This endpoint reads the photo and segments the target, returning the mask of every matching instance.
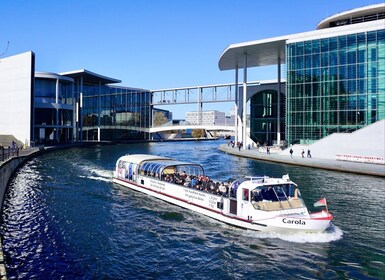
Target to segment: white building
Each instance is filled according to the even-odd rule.
[[[208,111],[196,112],[198,111],[190,112],[186,112],[185,117],[186,122],[187,122],[194,125],[202,124],[200,125],[231,125],[226,123],[226,116],[224,112],[222,112],[215,110],[211,110],[213,111]],[[234,121],[231,123],[234,124]]]

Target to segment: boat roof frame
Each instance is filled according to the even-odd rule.
[[[141,166],[148,165],[153,165],[150,171],[151,172],[155,166],[158,166],[157,170],[162,172],[157,172],[160,174],[168,167],[177,167],[188,166],[198,168],[202,171],[202,172],[201,176],[205,174],[204,169],[200,164],[186,162],[175,160],[171,158],[160,156],[144,154],[136,154],[132,155],[128,155],[120,157],[118,161],[118,162],[122,160],[126,162],[131,163],[137,164]]]

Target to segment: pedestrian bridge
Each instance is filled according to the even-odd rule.
[[[235,132],[234,125],[202,125],[186,124],[182,125],[178,124],[179,125],[174,125],[158,126],[149,128],[148,131],[150,133],[164,132],[167,131],[177,130],[198,129],[202,129],[210,131],[230,131]]]
[[[82,128],[82,131],[89,131],[101,129],[116,129],[114,130],[122,129],[136,131],[142,131],[148,133],[153,133],[169,131],[193,129],[203,129],[209,131],[226,131],[235,132],[234,125],[204,125],[184,124],[182,125],[178,124],[173,125],[169,125],[157,126],[148,128],[144,128],[132,126],[112,125],[101,125],[100,127],[96,126],[87,126]]]

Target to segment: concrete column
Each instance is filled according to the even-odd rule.
[[[98,95],[98,103],[97,107],[98,113],[98,119],[97,136],[97,141],[100,142],[100,137],[101,139],[100,132],[100,123],[101,115],[100,117],[101,113],[100,111],[101,103],[101,82],[99,82]]]
[[[246,148],[247,142],[246,144],[247,130],[247,109],[246,105],[247,101],[247,54],[245,51],[244,56],[244,65],[243,84],[243,134],[242,138],[243,146],[244,151]]]
[[[80,142],[82,142],[82,125],[83,127],[82,118],[82,112],[83,96],[83,77],[81,77],[80,82],[80,86],[79,103],[79,119],[80,135]]]
[[[202,125],[202,104],[203,106],[202,101],[202,88],[198,87],[198,125]]]
[[[59,144],[59,89],[60,91],[59,83],[59,79],[56,79],[56,94],[55,98],[56,118],[56,124],[55,135],[55,139]]]
[[[281,102],[281,97],[280,93],[281,89],[281,59],[279,55],[278,57],[278,87],[277,106],[277,145],[280,145],[281,141],[280,121],[281,116],[281,114],[280,116]]]
[[[235,139],[235,143],[239,142],[238,141],[238,108],[239,96],[238,79],[238,65],[236,65],[235,70],[235,108],[234,112],[235,116],[234,115],[235,121],[234,119],[235,125],[234,123]]]
[[[74,93],[75,95],[75,89],[74,85],[75,81],[71,85],[72,98],[73,112],[72,116],[73,114],[72,129],[73,127],[72,136],[72,144],[75,140],[76,141],[77,126],[76,111],[76,99]]]
[[[153,103],[153,93],[150,92],[150,104],[148,114],[148,140],[153,140],[153,135],[154,134],[150,133],[150,130],[153,126],[154,114],[153,110],[154,106],[152,105]]]

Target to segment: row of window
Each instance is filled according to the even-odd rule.
[[[368,84],[364,81],[357,81],[353,80],[351,81],[331,82],[319,84],[313,84],[309,83],[305,84],[295,84],[287,87],[288,97],[289,99],[294,98],[312,97],[327,96],[355,95],[372,95],[381,94],[385,93],[385,85],[377,86],[377,83]]]
[[[57,124],[60,126],[72,126],[73,124],[73,111],[71,110],[65,110],[59,109],[58,114],[56,109],[42,108],[36,108],[35,110],[34,123],[36,125],[51,126],[56,126]]]
[[[369,48],[381,45],[385,45],[385,30],[375,30],[377,31],[364,32],[356,34],[344,35],[334,37],[318,39],[301,42],[294,43],[287,46],[287,53],[288,57],[300,56],[327,52],[331,51],[340,50],[342,55],[343,52],[351,51],[354,49],[358,49],[362,47],[366,49],[368,47]]]
[[[370,68],[368,64],[357,64],[346,66],[339,66],[319,68],[314,68],[298,70],[291,70],[287,72],[287,79],[289,83],[317,82],[318,81],[342,80],[370,78],[371,79],[376,78],[381,71],[385,71],[385,60],[381,68],[376,65],[372,65]]]
[[[35,80],[34,97],[39,98],[47,98],[55,100],[56,98],[56,80],[54,79],[46,79],[36,78]],[[59,103],[64,104],[73,104],[73,93],[72,84],[67,82],[59,81],[59,85],[58,94]]]
[[[378,62],[381,62],[381,58],[384,57],[385,49],[385,44],[384,47],[378,50],[375,48],[367,50],[347,51],[336,51],[324,53],[310,55],[300,56],[293,56],[288,59],[288,68],[293,69],[303,69],[325,67],[335,65],[347,65],[359,63],[365,63],[374,64]]]
[[[332,133],[358,129],[360,127],[372,123],[385,117],[385,30],[373,31],[300,42],[287,45],[287,82],[286,86],[287,102],[286,136],[289,144],[301,142],[307,139],[318,140]]]

